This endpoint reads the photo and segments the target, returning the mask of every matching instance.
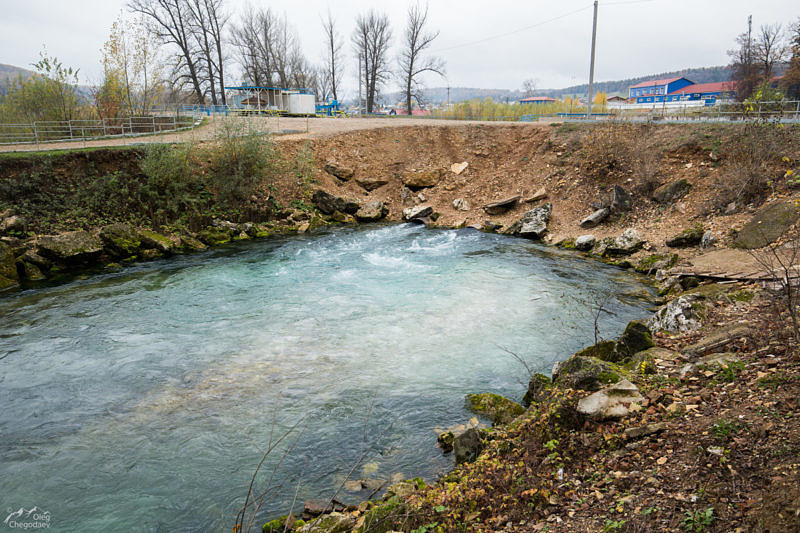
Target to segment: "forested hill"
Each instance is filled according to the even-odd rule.
[[[33,75],[32,71],[22,68],[10,65],[0,63],[0,94],[4,95],[6,93],[7,87],[21,76],[25,79]]]
[[[608,95],[619,94],[626,97],[628,87],[644,81],[674,77],[685,77],[696,83],[706,83],[730,80],[730,67],[726,66],[711,67],[691,68],[621,80],[596,82],[594,91],[605,91]],[[510,102],[523,97],[523,92],[520,90],[450,87],[450,102],[456,102],[475,99],[481,99],[489,97],[496,101],[505,102]],[[588,83],[559,89],[537,89],[535,95],[557,97],[577,95],[586,95],[588,88]],[[423,92],[426,101],[432,103],[446,103],[448,98],[448,89],[444,87],[426,88]],[[399,92],[386,93],[381,100],[386,103],[395,103],[403,100],[404,96]]]

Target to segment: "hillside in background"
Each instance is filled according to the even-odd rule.
[[[33,71],[26,69],[10,65],[0,63],[0,94],[5,95],[7,91],[8,86],[15,81],[21,76],[26,79],[34,74]]]
[[[605,91],[609,96],[616,94],[626,97],[628,87],[644,81],[675,77],[685,77],[696,83],[706,83],[730,80],[730,67],[725,66],[692,68],[620,80],[599,82],[595,83],[595,92]],[[463,87],[450,87],[450,103],[475,99],[481,99],[489,97],[498,102],[512,102],[523,97],[523,90],[467,88]],[[559,89],[538,89],[535,94],[539,96],[563,97],[576,95],[581,96],[588,92],[588,83]],[[447,102],[447,87],[442,87],[425,88],[423,92],[426,101],[435,104],[442,104]],[[401,92],[392,92],[383,96],[382,101],[388,104],[402,101],[404,97]]]

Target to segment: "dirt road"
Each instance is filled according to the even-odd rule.
[[[208,122],[194,129],[175,133],[142,136],[130,138],[109,138],[97,140],[57,141],[38,145],[30,144],[0,145],[0,152],[31,151],[61,149],[72,149],[88,147],[120,146],[151,143],[167,143],[208,140],[214,137],[221,127],[228,125],[246,130],[250,129],[265,133],[271,132],[280,135],[281,139],[319,138],[359,130],[404,126],[439,125],[490,124],[497,125],[499,122],[473,121],[460,121],[436,119],[403,117],[371,118],[315,118],[263,117],[232,117],[210,116]],[[503,122],[502,124],[523,127],[535,127],[538,123],[519,123]]]

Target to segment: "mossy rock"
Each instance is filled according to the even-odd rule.
[[[37,242],[39,253],[44,257],[65,263],[72,264],[94,259],[103,252],[103,243],[101,240],[85,230],[78,230],[51,236],[40,236]]]
[[[199,232],[197,237],[205,244],[211,246],[221,245],[231,241],[231,232],[223,228],[218,228],[210,227]]]
[[[262,527],[262,533],[283,533],[285,529],[287,518],[288,520],[289,515],[284,515],[280,517],[266,523]]]
[[[148,248],[155,249],[165,254],[169,254],[173,252],[174,248],[176,247],[176,243],[169,237],[147,229],[141,229],[138,233],[143,247]]]
[[[735,246],[746,249],[755,249],[764,247],[774,242],[797,221],[800,214],[800,208],[792,201],[777,201],[762,208],[753,217],[742,229],[736,232]]]
[[[18,286],[18,274],[15,257],[12,248],[3,242],[0,242],[0,290],[4,290]]]
[[[595,391],[607,385],[617,382],[625,376],[626,372],[616,364],[608,362],[592,357],[575,355],[566,361],[558,365],[553,377],[553,381],[556,386],[581,390]]]
[[[497,394],[489,393],[483,393],[479,394],[469,394],[466,398],[467,408],[474,412],[485,415],[492,419],[494,425],[501,425],[509,423],[522,414],[526,410],[523,406],[509,399]]]
[[[616,341],[601,341],[596,344],[583,349],[577,352],[574,356],[583,357],[593,357],[605,361],[616,362],[618,359],[616,352]]]
[[[393,497],[365,512],[362,518],[355,529],[356,533],[385,533],[397,529],[401,529],[404,525],[406,508],[404,503],[397,497]]]
[[[206,245],[199,240],[191,236],[186,235],[182,235],[180,239],[182,249],[190,252],[199,251],[206,249]]]
[[[19,260],[17,263],[17,271],[23,279],[30,281],[40,281],[46,279],[46,277],[41,270],[36,264]]]
[[[330,216],[333,221],[340,223],[355,223],[355,218],[351,215],[347,214],[337,210]]]
[[[639,352],[646,350],[655,346],[653,340],[651,331],[643,321],[634,320],[629,323],[624,332],[618,340],[616,348],[617,357],[616,362],[630,357]]]
[[[666,246],[674,248],[679,248],[695,246],[699,245],[705,232],[705,228],[702,224],[698,224],[674,236],[666,241]]]
[[[141,241],[138,231],[130,225],[121,223],[115,223],[101,228],[99,235],[105,246],[105,250],[111,255],[117,257],[127,257],[136,254],[141,245]]]
[[[637,272],[647,274],[659,270],[665,270],[670,268],[676,264],[679,257],[678,254],[652,254],[638,261],[634,268]]]
[[[439,434],[437,438],[437,442],[444,453],[448,453],[453,451],[454,442],[455,436],[452,431],[446,431]]]
[[[326,514],[306,523],[299,527],[295,524],[293,531],[300,533],[346,533],[352,531],[356,520],[349,515],[339,512],[333,512]]]
[[[535,373],[531,378],[529,382],[528,388],[522,400],[523,405],[527,407],[534,403],[538,403],[544,400],[548,396],[548,392],[553,388],[552,380],[546,375],[539,373]]]
[[[576,249],[575,243],[575,239],[570,237],[571,238],[566,238],[556,243],[556,246],[565,249],[572,250]]]

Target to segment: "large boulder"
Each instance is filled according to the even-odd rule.
[[[98,256],[103,250],[103,244],[101,240],[83,229],[52,236],[41,236],[38,240],[38,249],[40,254],[48,258],[65,263],[74,263],[89,260]]]
[[[800,210],[793,201],[777,201],[760,209],[746,225],[736,233],[735,243],[737,247],[748,249],[762,248],[774,242],[797,221],[800,214]]]
[[[603,386],[619,381],[622,377],[617,366],[593,357],[575,355],[566,361],[557,365],[554,369],[553,376],[553,382],[556,386],[589,391],[599,390]]]
[[[492,419],[494,425],[501,425],[509,423],[522,414],[525,410],[523,406],[509,399],[499,395],[491,393],[484,393],[480,394],[468,394],[466,399],[467,408],[474,412],[485,415]]]
[[[405,186],[411,189],[418,189],[437,186],[441,177],[441,172],[438,170],[427,170],[425,171],[413,171],[407,172],[403,175],[402,180]]]
[[[704,227],[700,224],[699,224],[677,234],[665,242],[668,247],[679,248],[695,246],[700,244],[703,238],[705,232]]]
[[[620,257],[634,254],[644,246],[645,242],[640,233],[636,229],[628,228],[621,235],[615,238],[609,238],[603,239],[600,243],[600,247],[599,251],[600,255],[608,257]]]
[[[18,274],[14,255],[10,246],[3,242],[0,242],[0,291],[14,287],[18,285]]]
[[[619,185],[614,185],[611,202],[611,210],[618,213],[623,212],[630,211],[632,207],[632,199],[629,193]]]
[[[368,202],[355,213],[355,218],[359,221],[364,222],[377,221],[385,217],[389,211],[382,201],[374,201]]]
[[[505,233],[532,239],[541,239],[547,233],[547,225],[550,219],[552,211],[552,203],[547,203],[539,207],[535,208],[525,213],[522,218],[510,226]]]
[[[577,238],[574,245],[576,250],[583,251],[590,251],[594,246],[596,242],[596,237],[590,234],[588,235],[582,235]]]
[[[663,204],[667,204],[679,199],[687,194],[691,187],[691,183],[684,179],[680,179],[664,185],[656,189],[651,197],[657,202]]]
[[[331,512],[320,517],[292,530],[298,533],[346,533],[352,531],[355,525],[356,519],[349,514],[338,512]]]
[[[433,212],[433,208],[430,206],[418,206],[414,207],[403,209],[403,218],[407,221],[412,221],[417,219],[421,219],[429,217]]]
[[[141,229],[137,232],[141,241],[141,246],[146,249],[153,249],[163,254],[167,255],[173,253],[177,246],[177,242],[169,237],[147,229]]]
[[[531,404],[538,403],[546,399],[553,387],[552,379],[540,373],[535,373],[530,379],[528,389],[523,397],[522,401],[524,406],[530,406]]]
[[[331,215],[338,211],[347,214],[353,215],[359,210],[360,206],[358,203],[352,200],[336,196],[319,189],[312,195],[312,203],[323,213],[327,215]]]
[[[672,333],[691,331],[699,329],[701,325],[701,320],[697,310],[702,306],[701,297],[693,295],[684,295],[672,300],[666,305],[659,309],[646,323],[647,327],[652,331],[664,331]]]
[[[480,437],[480,433],[476,428],[472,427],[455,437],[453,445],[453,449],[455,457],[456,464],[474,461],[483,449],[483,443]]]
[[[605,207],[598,209],[591,214],[584,218],[580,223],[580,228],[589,228],[597,226],[601,223],[608,217],[610,213],[610,209]]]
[[[352,178],[354,174],[354,170],[352,168],[344,166],[340,164],[335,161],[329,161],[325,164],[324,169],[325,171],[335,177],[343,181],[347,181]]]
[[[596,420],[620,419],[641,408],[640,402],[644,399],[637,387],[624,378],[615,384],[594,393],[578,401],[577,409],[580,414]]]
[[[110,255],[117,257],[128,257],[136,254],[141,244],[139,233],[135,228],[127,224],[121,223],[115,223],[110,225],[105,226],[100,229],[99,235],[105,246],[105,248]]]
[[[647,350],[655,346],[652,336],[652,333],[645,322],[637,320],[629,322],[624,332],[619,338],[617,342],[616,351],[620,355],[622,359],[630,357],[639,352]]]

